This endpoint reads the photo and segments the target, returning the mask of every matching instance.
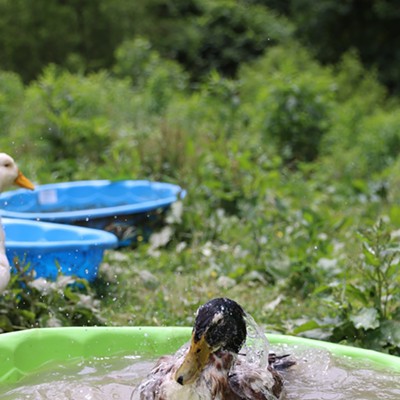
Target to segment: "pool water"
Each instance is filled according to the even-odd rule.
[[[294,400],[383,400],[400,400],[400,371],[395,371],[378,367],[368,360],[362,361],[342,356],[335,356],[325,349],[313,349],[301,347],[286,346],[274,347],[274,351],[295,354],[297,365],[286,371],[284,375],[286,382],[287,399]]]
[[[400,400],[400,372],[380,368],[373,365],[367,360],[362,362],[345,357],[334,356],[326,350],[285,345],[273,346],[278,354],[290,352],[297,361],[297,365],[284,373],[284,378],[286,382],[286,400]],[[46,371],[31,375],[13,386],[0,386],[0,399],[5,400],[128,400],[135,399],[133,394],[135,386],[145,377],[154,364],[154,360],[147,360],[134,356],[100,358],[88,360],[77,364],[54,368],[52,372]]]
[[[0,387],[0,400],[7,400],[120,400],[130,400],[135,387],[147,374],[154,364],[154,360],[145,360],[135,356],[124,356],[126,357],[96,358],[73,365],[63,366],[58,366],[52,372],[46,371],[31,375],[13,386]]]

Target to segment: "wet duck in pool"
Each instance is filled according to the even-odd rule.
[[[247,331],[246,326],[246,314],[242,307],[234,301],[226,298],[216,298],[203,305],[198,309],[192,334],[190,345],[181,349],[173,356],[166,356],[161,358],[145,380],[135,391],[140,400],[275,400],[281,398],[283,391],[283,380],[277,369],[288,367],[294,363],[289,360],[285,361],[286,356],[279,357],[270,353],[268,365],[264,368],[248,362],[245,357],[239,354],[246,340]]]

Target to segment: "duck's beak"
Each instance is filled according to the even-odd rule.
[[[185,357],[183,363],[178,369],[175,374],[175,379],[179,384],[183,385],[191,383],[199,376],[209,358],[212,351],[210,347],[207,343],[204,335],[196,342],[194,339],[194,335],[193,333],[189,351]]]
[[[15,181],[14,182],[16,185],[32,190],[35,188],[32,182],[27,178],[23,175],[21,171],[19,171],[18,175]]]

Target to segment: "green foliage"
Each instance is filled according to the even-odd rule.
[[[378,83],[375,73],[364,69],[358,55],[352,51],[345,54],[335,71],[335,83],[337,91],[337,102],[334,112],[334,123],[331,124],[329,131],[324,137],[321,147],[323,155],[333,155],[334,159],[335,169],[338,173],[343,173],[354,176],[359,176],[359,172],[366,174],[372,173],[370,168],[361,169],[367,165],[360,166],[365,158],[362,154],[354,154],[351,149],[355,148],[354,144],[358,143],[359,137],[363,135],[363,130],[369,125],[364,122],[365,117],[372,116],[375,112],[379,112],[385,104],[386,90]],[[359,149],[363,152],[363,147],[359,145]],[[357,158],[357,163],[353,162]]]
[[[400,150],[400,116],[396,110],[391,112],[378,112],[374,115],[365,119],[361,125],[361,130],[359,140],[361,152],[359,153],[360,161],[364,163],[364,170],[366,174],[369,171],[375,171],[379,172],[394,162],[398,157]]]
[[[13,119],[18,115],[19,106],[23,99],[24,93],[24,88],[20,78],[17,74],[9,72],[0,71],[0,132],[7,132]]]
[[[65,62],[66,56],[70,53],[78,50],[78,44],[82,34],[74,8],[53,1],[50,5],[44,0],[26,3],[22,0],[1,0],[0,5],[0,38],[1,68],[18,72],[26,80],[31,79],[38,75],[43,67],[50,62],[61,63]]]
[[[355,53],[348,53],[337,68],[325,67],[316,62],[308,51],[296,43],[273,47],[257,60],[240,66],[237,77],[229,77],[216,65],[195,84],[177,63],[164,58],[157,45],[142,36],[124,42],[115,53],[116,60],[111,72],[73,73],[56,66],[48,66],[37,80],[24,87],[18,77],[9,73],[0,73],[1,148],[14,156],[24,173],[41,184],[68,179],[151,179],[178,183],[188,191],[181,217],[173,209],[166,219],[166,226],[136,248],[110,252],[102,266],[99,280],[91,286],[61,285],[61,281],[47,284],[45,293],[39,283],[17,275],[9,291],[0,298],[2,330],[60,323],[64,325],[95,322],[100,308],[106,324],[191,325],[194,308],[212,296],[233,296],[268,329],[337,341],[398,353],[398,286],[396,238],[393,232],[400,223],[398,157],[398,102],[386,99],[386,92],[373,73],[366,71]],[[211,28],[210,22],[222,17],[225,6],[235,28],[249,17],[237,15],[231,2],[204,3],[178,2],[168,6],[165,22],[171,24],[183,13]],[[149,11],[163,13],[162,0],[153,0],[137,9],[143,16]],[[124,1],[109,3],[109,12],[115,16]],[[219,11],[207,18],[201,12],[206,7]],[[390,225],[373,227],[378,219],[390,221]],[[213,33],[224,36],[215,23]],[[202,36],[195,24],[197,44]],[[362,244],[355,245],[357,236]]]
[[[28,114],[26,123],[30,126],[32,137],[37,140],[41,138],[43,145],[42,153],[46,155],[47,161],[53,163],[69,161],[69,166],[65,165],[66,170],[61,174],[68,176],[69,170],[78,168],[76,163],[86,164],[90,162],[101,163],[102,156],[112,142],[112,126],[107,118],[106,110],[111,97],[107,92],[111,83],[105,74],[100,74],[87,79],[79,75],[75,76],[65,72],[57,72],[56,68],[52,67],[47,69],[42,78],[29,89],[25,106]],[[35,113],[30,112],[34,109]]]
[[[30,328],[41,327],[72,326],[87,326],[104,324],[99,308],[99,301],[94,298],[94,292],[86,280],[63,276],[59,276],[56,282],[50,282],[42,278],[34,279],[32,272],[27,272],[28,266],[24,267],[15,262],[17,270],[13,274],[7,290],[0,297],[0,333]]]
[[[353,107],[357,106],[357,112],[361,114],[371,112],[378,106],[383,105],[386,94],[386,90],[378,81],[375,69],[367,69],[363,66],[359,55],[355,50],[351,50],[343,54],[339,63],[335,66],[338,91],[338,97],[341,102],[347,102],[349,101],[353,103]]]
[[[330,127],[336,91],[336,87],[333,77],[328,70],[324,70],[313,62],[309,54],[297,46],[292,45],[287,48],[277,47],[250,67],[245,67],[240,75],[241,79],[244,80],[244,99],[248,104],[249,112],[254,116],[254,121],[260,120],[258,129],[262,130],[265,134],[266,142],[275,144],[286,162],[313,161],[318,157],[320,149],[320,142]]]
[[[337,62],[344,53],[354,47],[358,50],[365,66],[378,68],[380,80],[393,91],[399,92],[399,70],[396,66],[400,59],[400,51],[392,48],[391,44],[399,39],[398,21],[400,17],[399,10],[396,3],[384,0],[364,1],[353,0],[345,2],[338,2],[334,0],[324,0],[317,2],[310,0],[290,0],[286,10],[296,27],[296,36],[304,43],[311,48],[322,62]],[[267,5],[275,7],[275,0],[266,0]]]
[[[350,340],[360,345],[362,344],[374,349],[382,349],[393,354],[400,355],[400,341],[397,333],[400,326],[397,320],[400,313],[400,286],[399,259],[400,251],[397,231],[391,232],[389,227],[380,220],[376,225],[361,232],[362,249],[361,260],[356,262],[352,267],[356,271],[343,271],[344,282],[342,287],[337,287],[333,293],[336,300],[334,307],[339,306],[340,312],[331,337],[336,341]]]
[[[23,107],[10,132],[10,137],[15,138],[15,148],[28,147],[31,154],[36,154],[46,162],[51,163],[59,178],[64,179],[71,176],[72,171],[82,171],[88,177],[95,165],[101,165],[107,161],[114,162],[113,157],[123,157],[126,150],[121,152],[121,147],[116,142],[115,147],[120,150],[119,155],[114,152],[114,140],[128,129],[132,129],[130,116],[135,114],[138,106],[132,98],[132,89],[127,81],[112,79],[107,73],[103,72],[86,77],[79,75],[74,75],[51,66],[47,69],[39,80],[28,87],[26,91]]]
[[[75,71],[97,71],[102,68],[110,68],[113,62],[113,55],[124,40],[131,40],[138,35],[148,37],[158,51],[169,58],[180,61],[196,81],[214,68],[225,74],[233,74],[241,61],[259,56],[266,47],[278,41],[285,40],[291,33],[292,27],[283,17],[279,17],[264,7],[256,6],[249,7],[241,2],[222,0],[215,1],[203,0],[177,1],[151,0],[131,2],[120,0],[111,2],[104,0],[93,2],[72,1],[68,2],[54,2],[50,5],[44,0],[26,3],[22,0],[1,0],[0,5],[0,51],[2,55],[0,62],[0,68],[18,72],[26,82],[37,77],[48,64],[54,63]]]
[[[295,78],[294,82],[290,79],[276,82],[275,87],[270,88],[270,93],[266,106],[269,110],[266,120],[266,136],[277,142],[279,150],[286,161],[314,161],[319,154],[320,141],[330,126],[330,112],[332,92],[325,81],[318,81],[312,75]]]
[[[332,120],[328,131],[324,136],[320,146],[323,157],[323,167],[324,173],[329,173],[335,178],[340,177],[345,179],[346,183],[360,179],[364,179],[374,174],[379,174],[385,168],[393,163],[397,157],[396,132],[397,120],[395,115],[396,103],[387,101],[387,91],[378,81],[374,71],[368,71],[363,68],[358,56],[355,52],[346,53],[335,71],[334,78],[336,89],[336,103],[333,109]]]
[[[178,63],[161,58],[158,52],[152,49],[149,41],[143,38],[138,38],[134,40],[125,42],[116,50],[116,61],[113,70],[118,77],[129,77],[134,87],[144,92],[148,97],[147,102],[151,112],[161,113],[165,108],[173,96],[187,88],[188,84],[187,76]]]
[[[351,49],[357,49],[363,64],[370,68],[377,68],[379,78],[393,92],[398,92],[400,52],[391,45],[399,38],[398,23],[400,16],[397,6],[385,0],[378,0],[362,2],[352,1],[342,4],[332,0],[321,0],[317,5],[311,0],[293,0],[282,2],[274,0],[161,0],[144,0],[132,2],[124,0],[114,0],[53,2],[49,5],[46,0],[27,2],[23,0],[1,0],[0,5],[0,68],[20,73],[25,83],[37,78],[48,64],[53,63],[73,71],[90,72],[113,66],[115,50],[126,40],[131,40],[138,36],[146,37],[163,56],[180,62],[195,81],[201,80],[211,71],[215,69],[224,76],[234,77],[240,64],[252,60],[277,44],[287,43],[289,38],[299,39],[323,62],[339,62],[342,56]]]
[[[245,60],[250,60],[260,55],[268,48],[279,42],[284,42],[290,37],[292,28],[289,23],[264,7],[258,6],[249,6],[240,2],[229,0],[205,1],[203,14],[195,20],[199,31],[199,44],[194,58],[186,61],[193,70],[195,75],[206,73],[214,69],[228,76],[235,76],[238,66]]]

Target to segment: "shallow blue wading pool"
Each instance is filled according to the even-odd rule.
[[[3,218],[2,222],[6,237],[6,254],[12,266],[17,262],[22,266],[30,264],[28,271],[34,269],[37,278],[41,277],[55,280],[59,273],[65,275],[72,275],[92,281],[97,276],[98,268],[102,260],[105,249],[118,247],[118,238],[110,233],[100,230],[75,226],[26,220]]]
[[[23,189],[6,192],[0,195],[0,213],[3,217],[45,221],[82,226],[105,230],[113,233],[119,238],[119,246],[124,246],[148,236],[155,227],[161,225],[166,211],[172,204],[185,196],[185,191],[179,186],[167,183],[138,180],[111,181],[107,180],[92,180],[40,185],[33,191],[28,191]]]

